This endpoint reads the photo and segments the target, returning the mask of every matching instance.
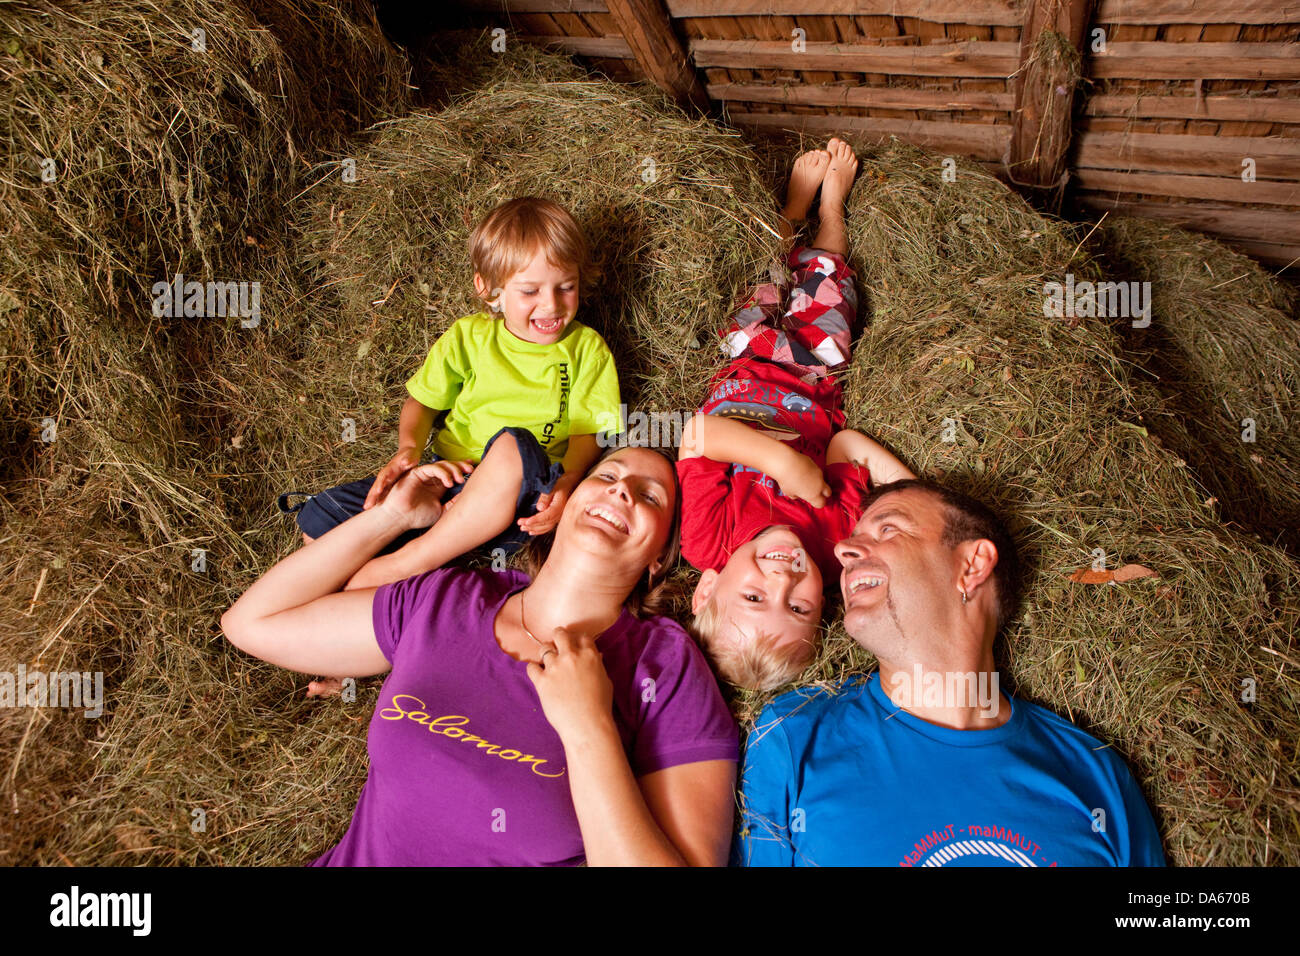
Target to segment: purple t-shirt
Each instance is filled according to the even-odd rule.
[[[561,741],[546,719],[525,665],[500,649],[492,630],[496,616],[506,599],[529,583],[523,573],[445,568],[380,587],[373,598],[373,623],[378,645],[393,667],[385,680],[368,734],[369,772],[349,828],[341,841],[312,865],[377,866],[434,865],[552,865],[581,863],[585,859]],[[677,623],[659,616],[642,622],[625,610],[596,643],[613,686],[614,715],[634,776],[697,761],[738,759],[738,731],[701,652]]]

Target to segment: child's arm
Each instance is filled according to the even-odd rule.
[[[686,425],[678,456],[679,460],[697,457],[738,464],[755,469],[775,479],[784,493],[804,500],[816,507],[822,507],[829,496],[830,489],[820,468],[810,459],[785,443],[762,434],[743,422],[719,416],[696,414]]]
[[[568,497],[599,457],[601,450],[594,434],[570,435],[566,454],[562,463],[565,472],[556,482],[551,492],[540,495],[537,504],[537,514],[518,520],[518,526],[530,535],[545,534],[554,528],[558,522]]]
[[[835,434],[827,449],[827,465],[843,462],[866,465],[870,473],[872,486],[916,477],[902,462],[873,439],[860,432],[850,429],[845,429]]]
[[[368,494],[363,507],[368,510],[377,502],[382,500],[391,486],[407,471],[419,464],[421,454],[428,441],[437,411],[427,407],[409,395],[402,408],[399,425],[399,450],[390,461],[378,474]]]

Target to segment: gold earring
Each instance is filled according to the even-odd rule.
[[[967,592],[963,589],[961,593],[962,595],[962,602],[964,606],[968,601],[968,596]]]

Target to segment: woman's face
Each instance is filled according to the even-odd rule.
[[[609,556],[611,569],[634,570],[639,578],[648,566],[656,570],[671,531],[676,501],[676,483],[672,465],[661,455],[648,449],[623,448],[599,461],[575,489],[566,505],[557,534],[557,544],[562,538]]]

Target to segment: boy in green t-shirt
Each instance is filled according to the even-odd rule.
[[[475,288],[495,314],[478,313],[458,319],[433,345],[422,367],[406,384],[409,395],[400,414],[399,450],[377,476],[323,491],[290,510],[282,494],[280,509],[297,511],[305,542],[313,540],[350,517],[379,503],[402,474],[419,465],[439,410],[448,412],[433,440],[434,464],[423,467],[420,475],[444,484],[447,507],[432,527],[405,534],[353,576],[347,588],[374,587],[430,570],[482,545],[512,553],[532,535],[546,533],[556,525],[571,490],[600,455],[596,434],[603,423],[621,421],[619,388],[614,360],[600,334],[575,320],[587,244],[577,224],[563,207],[544,199],[522,197],[495,207],[475,229],[469,241]],[[492,454],[502,464],[475,474],[476,465]]]

